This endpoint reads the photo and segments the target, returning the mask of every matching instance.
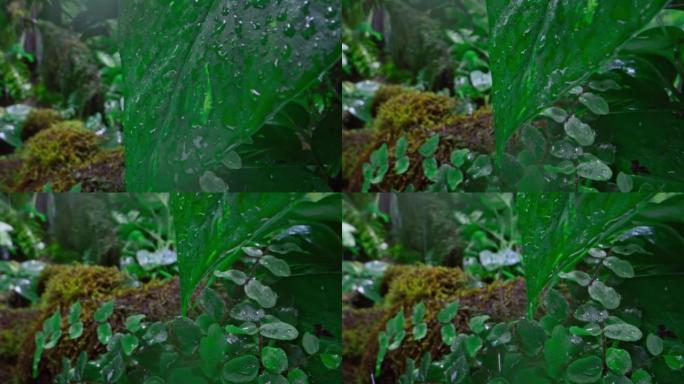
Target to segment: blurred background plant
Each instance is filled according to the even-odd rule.
[[[91,191],[109,191],[122,189],[123,153],[113,151],[122,145],[123,82],[121,61],[116,40],[118,25],[118,0],[8,0],[0,3],[0,157],[5,172],[0,172],[0,190],[14,192],[49,190],[66,191],[73,188]],[[33,147],[27,144],[40,133],[55,127],[60,128],[51,132],[53,142],[62,147],[63,157],[60,164],[36,143]],[[100,152],[91,150],[70,158],[74,140],[69,138],[69,131],[58,123],[69,120],[72,128],[78,128],[77,145],[86,145],[94,137]],[[49,173],[35,168],[36,161],[48,164]]]

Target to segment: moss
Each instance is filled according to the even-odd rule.
[[[352,384],[358,381],[355,379],[360,376],[359,369],[369,343],[373,342],[371,336],[378,331],[387,315],[385,308],[374,308],[356,309],[348,308],[343,311],[343,364],[342,371],[344,376],[342,382]]]
[[[467,275],[457,268],[414,266],[392,266],[386,273],[383,279],[382,287],[386,290],[385,302],[391,307],[402,305],[411,307],[416,303],[428,299],[440,301],[445,301],[457,291],[467,286],[468,280]]]
[[[123,147],[118,147],[113,149],[102,151],[97,154],[85,164],[76,169],[74,173],[74,180],[81,185],[81,192],[122,192],[125,190],[124,185],[124,151]]]
[[[46,306],[44,315],[34,327],[22,346],[16,369],[20,377],[26,382],[52,382],[55,375],[61,371],[61,364],[63,357],[74,361],[82,351],[86,351],[93,358],[106,349],[97,339],[97,324],[92,317],[95,310],[105,302],[111,299],[115,301],[115,309],[108,321],[114,333],[125,332],[125,319],[132,314],[146,314],[146,320],[151,322],[170,318],[180,312],[179,291],[179,279],[150,282],[140,287],[126,287],[120,279],[124,276],[113,268],[77,265],[53,267],[48,268],[41,277],[46,288],[45,295],[52,294],[52,300],[47,300],[42,304]],[[41,360],[37,381],[31,380],[31,368],[34,350],[33,335],[41,329],[43,321],[57,309],[61,310],[63,322],[62,327],[64,333],[67,328],[67,315],[70,304],[78,298],[83,306],[81,318],[84,325],[83,335],[74,341],[63,337],[54,349],[45,351]],[[80,284],[74,281],[78,275],[85,276],[82,280],[90,280],[89,284]],[[85,289],[94,283],[96,290],[89,295]],[[54,296],[55,292],[59,292],[59,298]],[[58,287],[62,284],[69,289]],[[72,299],[66,301],[67,296]]]
[[[490,108],[483,108],[470,115],[448,115],[439,122],[426,129],[411,129],[403,131],[409,143],[407,153],[410,158],[409,168],[403,175],[396,175],[390,170],[377,188],[382,191],[395,190],[402,191],[412,184],[416,190],[424,190],[431,182],[424,176],[422,168],[422,157],[418,151],[419,147],[430,137],[436,133],[440,133],[440,144],[434,156],[440,164],[448,163],[452,150],[466,148],[479,153],[491,153],[494,149],[494,135],[492,123],[492,114]],[[395,143],[401,135],[397,135],[395,131],[386,131],[377,133],[368,149],[351,166],[351,170],[347,172],[349,180],[349,190],[359,191],[363,182],[362,167],[363,163],[368,162],[372,152],[384,143],[388,143],[390,154],[390,164],[394,163],[394,151]]]
[[[370,129],[364,129],[360,130],[344,130],[342,133],[342,142],[343,146],[342,159],[342,168],[344,179],[351,177],[351,172],[354,168],[357,161],[368,151],[369,147],[374,141],[375,132]]]
[[[21,129],[21,138],[24,143],[30,138],[34,136],[38,133],[50,127],[54,124],[63,121],[62,116],[57,112],[51,109],[35,109],[29,113]]]
[[[438,313],[446,304],[456,300],[460,303],[459,310],[454,322],[459,332],[468,332],[467,324],[470,317],[485,314],[490,315],[493,321],[506,321],[518,318],[524,314],[527,303],[524,281],[520,279],[502,282],[498,281],[482,288],[469,288],[464,273],[458,269],[439,267],[396,267],[389,270],[384,281],[387,290],[386,303],[386,316],[369,336],[360,370],[361,382],[366,382],[374,369],[377,352],[377,334],[384,328],[384,324],[399,311],[405,311],[407,336],[399,349],[389,352],[383,364],[381,376],[375,379],[375,383],[395,383],[404,371],[406,358],[412,358],[418,362],[425,352],[430,352],[435,360],[440,358],[449,351],[441,342],[440,325],[436,317]],[[410,335],[411,321],[411,311],[414,305],[421,301],[426,305],[426,314],[424,319],[428,327],[428,332],[425,338],[415,342]],[[447,280],[454,278],[455,282]]]
[[[38,309],[24,308],[9,308],[0,310],[0,359],[5,360],[15,360],[21,350],[21,346],[24,340],[31,330],[37,319],[41,317],[41,311]]]
[[[83,123],[78,121],[65,121],[54,125],[49,128],[38,133],[27,142],[22,152],[22,166],[20,170],[17,184],[15,189],[22,191],[38,191],[45,185],[49,183],[55,191],[68,191],[75,183],[72,175],[74,170],[83,164],[98,151],[98,145],[100,140],[96,134],[84,128]]]
[[[401,94],[408,93],[418,93],[416,90],[399,85],[388,84],[380,87],[375,94],[373,98],[371,108],[373,116],[376,116],[381,106],[391,99]]]
[[[21,169],[22,161],[20,157],[15,155],[7,156],[0,157],[0,192],[9,192],[13,191],[14,185],[16,182],[16,177]]]
[[[38,283],[38,288],[42,293],[42,305],[47,308],[54,308],[59,306],[66,307],[78,299],[86,299],[101,300],[109,295],[115,290],[124,286],[126,277],[116,268],[110,267],[79,265],[49,265],[42,273]]]
[[[398,137],[402,134],[411,130],[425,130],[439,124],[452,114],[456,105],[456,101],[448,96],[444,96],[429,92],[405,92],[395,96],[390,99],[380,107],[376,118],[374,124],[375,129],[383,133],[385,136]]]

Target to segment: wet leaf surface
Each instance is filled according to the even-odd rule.
[[[128,0],[121,3],[121,54],[124,67],[126,111],[125,117],[127,186],[130,191],[198,191],[200,177],[207,172],[218,174],[223,167],[227,171],[244,165],[245,159],[238,160],[233,151],[253,141],[253,136],[287,104],[318,81],[319,76],[329,70],[340,57],[339,1],[323,0],[304,2],[295,0],[275,1],[195,1],[157,2]]]
[[[609,0],[581,2],[569,0],[533,1],[487,0],[492,43],[490,60],[493,79],[493,95],[492,100],[495,113],[497,152],[501,156],[507,142],[516,130],[548,107],[571,89],[587,80],[626,41],[637,31],[649,22],[667,2],[666,0]]]

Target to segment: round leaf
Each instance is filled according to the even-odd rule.
[[[264,367],[268,370],[275,373],[280,373],[286,370],[288,366],[288,361],[286,353],[282,349],[273,347],[264,347],[261,352],[261,361]]]

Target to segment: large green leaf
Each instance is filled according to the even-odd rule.
[[[651,195],[644,193],[618,194],[530,193],[521,193],[517,203],[523,247],[523,261],[526,275],[527,293],[530,305],[528,310],[533,311],[537,304],[539,295],[549,284],[554,282],[558,273],[571,267],[585,256],[588,250],[611,236],[639,211]]]
[[[337,62],[340,56],[339,2],[331,0],[270,0],[206,1],[188,0],[166,1],[124,0],[121,5],[121,50],[126,88],[125,92],[126,174],[127,189],[133,191],[200,191],[200,177],[208,172],[214,175],[226,168],[222,162],[230,152],[252,142],[252,137],[288,103],[319,82],[319,78]]]
[[[670,110],[650,110],[648,111],[629,111],[614,113],[602,117],[596,121],[596,126],[600,127],[599,134],[605,141],[614,144],[617,150],[615,161],[618,170],[628,174],[638,174],[637,182],[647,182],[659,188],[667,190],[681,190],[684,186],[684,136],[681,129],[684,124],[684,117],[679,116]]]
[[[668,0],[551,0],[547,1],[525,0],[487,0],[492,41],[490,61],[493,78],[493,106],[495,113],[497,152],[500,159],[507,142],[517,129],[533,118],[572,88],[583,83],[587,78],[600,69],[603,63],[613,55],[614,51],[654,17],[657,12],[666,4]]]
[[[171,204],[176,229],[182,306],[184,314],[194,290],[201,280],[220,263],[226,267],[243,255],[241,248],[251,242],[257,241],[284,221],[284,216],[302,199],[304,195],[285,193],[227,193],[223,194],[191,193],[177,193],[172,195]]]

